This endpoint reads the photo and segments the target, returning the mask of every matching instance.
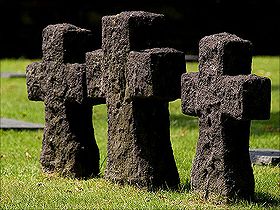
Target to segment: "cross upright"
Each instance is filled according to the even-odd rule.
[[[150,189],[161,187],[177,187],[179,183],[179,178],[173,155],[170,139],[168,102],[180,98],[180,78],[185,69],[184,53],[171,48],[161,48],[166,44],[163,37],[165,20],[163,15],[139,11],[123,12],[114,16],[106,16],[102,18],[102,49],[87,53],[87,80],[89,96],[105,98],[108,112],[108,154],[105,178],[120,183],[127,183]],[[91,67],[99,66],[100,71],[90,71]]]
[[[250,120],[260,120],[269,119],[270,113],[270,97],[271,85],[269,79],[251,74],[252,46],[251,42],[242,39],[234,35],[226,33],[221,33],[205,37],[199,42],[199,73],[189,73],[183,74],[181,79],[182,93],[182,110],[184,114],[195,116],[199,116],[199,138],[191,173],[191,188],[195,191],[202,193],[205,198],[214,195],[219,195],[223,196],[227,199],[238,197],[245,199],[249,199],[253,197],[254,193],[254,179],[249,156],[249,146],[250,124]]]
[[[55,173],[70,177],[84,178],[98,175],[99,171],[99,151],[95,141],[92,123],[92,103],[86,98],[86,77],[85,72],[86,68],[85,64],[85,53],[93,49],[94,44],[91,31],[85,30],[69,24],[48,25],[43,31],[43,41],[42,45],[43,57],[42,62],[36,62],[27,66],[27,77],[28,99],[36,101],[43,101],[45,105],[45,126],[40,161],[42,166],[42,170],[47,173]]]

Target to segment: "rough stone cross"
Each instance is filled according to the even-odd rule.
[[[180,98],[180,78],[185,69],[184,53],[170,48],[156,48],[164,45],[163,33],[164,16],[146,12],[124,12],[114,16],[106,16],[102,18],[102,49],[87,53],[87,80],[89,96],[96,98],[106,98],[108,113],[108,155],[105,178],[121,183],[128,183],[152,189],[159,187],[176,187],[179,183],[179,178],[173,155],[170,139],[168,102]],[[90,67],[99,69],[99,71],[92,71]]]
[[[92,103],[86,98],[86,78],[85,72],[86,68],[85,63],[85,53],[93,49],[94,44],[91,32],[69,24],[59,24],[55,25],[50,25],[43,30],[43,42],[42,46],[43,56],[42,62],[31,63],[27,68],[27,77],[28,99],[38,101],[44,101],[45,107],[45,125],[42,149],[40,161],[44,172],[51,173],[58,173],[64,175],[82,178],[98,175],[99,171],[99,151],[94,138],[94,132],[92,124]]]
[[[182,109],[184,114],[191,115],[199,117],[199,138],[197,146],[196,154],[192,168],[191,177],[191,188],[196,191],[202,193],[207,198],[212,195],[220,195],[230,199],[236,197],[240,197],[246,199],[252,198],[254,194],[254,179],[249,156],[249,146],[250,120],[256,120],[269,119],[270,113],[270,97],[271,85],[269,79],[250,74],[251,70],[252,46],[250,42],[233,35],[225,33],[204,37],[199,44],[199,73],[187,73],[182,75],[181,83],[182,87]]]

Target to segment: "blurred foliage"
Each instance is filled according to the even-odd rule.
[[[101,44],[101,17],[107,15],[113,15],[123,11],[140,10],[165,14],[170,23],[170,28],[166,29],[166,33],[173,40],[170,45],[189,54],[197,54],[198,48],[198,42],[203,36],[226,31],[237,35],[245,39],[252,41],[254,45],[255,54],[279,54],[279,48],[275,43],[279,36],[278,27],[279,13],[280,1],[274,0],[269,0],[264,2],[259,0],[210,0],[206,1],[186,0],[133,0],[135,1],[123,0],[116,1],[114,0],[93,1],[87,0],[71,1],[61,0],[1,0],[0,5],[1,11],[0,16],[2,23],[2,29],[0,33],[0,58],[15,57],[37,58],[41,57],[41,35],[42,29],[48,25],[65,22],[69,23],[92,30],[96,36],[97,42]]]

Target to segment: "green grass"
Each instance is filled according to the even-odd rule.
[[[26,131],[0,130],[1,143],[0,148],[1,186],[0,209],[6,209],[136,209],[279,209],[280,202],[279,189],[280,184],[279,167],[265,166],[253,166],[256,185],[256,200],[250,203],[242,201],[227,205],[219,203],[218,200],[204,201],[197,195],[189,191],[189,182],[191,163],[194,156],[198,134],[197,119],[181,114],[180,100],[177,101],[170,103],[171,123],[171,140],[175,158],[181,181],[181,189],[177,191],[164,191],[150,192],[130,186],[120,186],[100,178],[85,180],[70,179],[53,176],[47,176],[41,172],[39,161],[43,131]],[[250,146],[254,148],[272,148],[279,149],[279,57],[253,57],[253,73],[262,76],[266,76],[272,79],[272,98],[271,119],[267,121],[252,121]],[[1,117],[6,117],[40,123],[44,123],[44,107],[42,102],[31,102],[27,100],[25,78],[13,79],[1,78]],[[100,165],[103,161],[101,169],[102,174],[104,173],[106,161],[107,117],[105,105],[94,106],[93,120],[96,138],[100,151]],[[30,61],[22,60],[1,60],[1,71],[12,71],[15,66],[22,66],[17,70],[22,73]],[[197,71],[197,63],[188,63],[187,71]]]
[[[17,59],[2,59],[0,63],[0,66],[1,72],[12,72],[21,73],[25,72],[25,69],[27,65],[31,63],[40,60],[30,59],[19,58]]]

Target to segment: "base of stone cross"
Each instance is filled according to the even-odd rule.
[[[280,150],[270,149],[250,149],[249,152],[250,152],[250,156],[251,162],[252,164],[263,165],[279,165],[280,167]]]
[[[43,129],[44,127],[44,125],[42,124],[33,123],[21,121],[13,119],[1,118],[0,119],[0,129]]]
[[[26,77],[25,73],[19,73],[13,72],[15,73],[11,72],[1,72],[0,75],[1,78],[25,78]]]

